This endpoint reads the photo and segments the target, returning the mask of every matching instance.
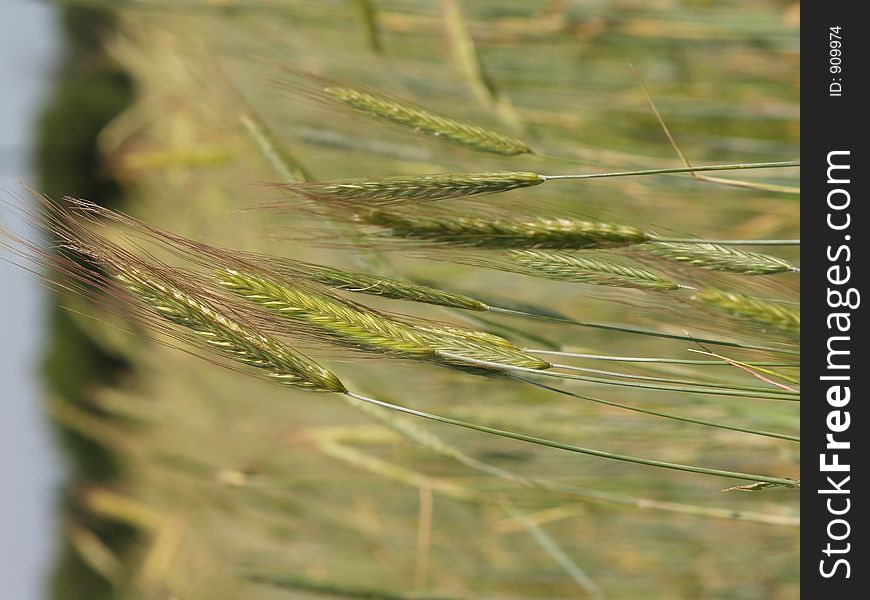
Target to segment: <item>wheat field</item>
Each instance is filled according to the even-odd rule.
[[[57,598],[360,598],[525,600],[571,598],[797,599],[799,519],[799,7],[788,2],[399,0],[144,2],[99,7],[112,18],[99,37],[100,55],[130,78],[133,97],[96,135],[101,172],[118,186],[113,201],[52,187],[41,203],[24,194],[26,212],[47,223],[56,245],[48,254],[16,246],[51,274],[72,327],[116,364],[113,377],[89,383],[76,397],[53,392],[45,405],[60,428],[91,445],[113,468],[71,481],[64,508],[67,563],[87,573],[88,587],[56,575]]]

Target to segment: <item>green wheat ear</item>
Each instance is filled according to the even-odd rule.
[[[116,277],[129,292],[166,320],[189,329],[211,347],[232,359],[264,371],[267,378],[282,385],[310,391],[343,393],[348,391],[335,375],[309,358],[285,346],[276,340],[256,330],[249,325],[238,322],[212,306],[173,285],[137,268],[114,264],[121,271]]]
[[[338,86],[328,86],[322,90],[327,97],[354,109],[426,134],[448,140],[476,150],[504,155],[517,155],[533,152],[526,143],[518,139],[498,133],[478,125],[443,116],[419,107],[376,93]]]
[[[618,247],[644,242],[649,235],[634,227],[618,224],[593,222],[570,218],[523,217],[515,218],[492,218],[477,216],[419,216],[376,209],[355,214],[359,222],[385,229],[384,235],[394,238],[466,247],[506,249],[573,249]]]
[[[775,302],[738,293],[725,291],[714,288],[706,288],[701,290],[695,295],[695,299],[706,305],[726,312],[732,315],[757,323],[771,326],[781,331],[796,335],[800,334],[800,309],[785,303]]]
[[[290,269],[293,275],[304,277],[335,289],[402,300],[476,311],[486,311],[489,307],[483,302],[467,296],[408,281],[381,277],[330,267],[306,264],[304,268]]]
[[[513,264],[505,269],[537,277],[542,277],[561,281],[627,288],[637,288],[671,290],[681,288],[678,284],[671,281],[646,269],[618,263],[598,258],[585,258],[566,253],[535,250],[513,250],[507,252],[506,256]]]
[[[362,178],[320,183],[290,183],[277,186],[309,199],[365,205],[378,205],[445,200],[484,194],[493,194],[541,184],[546,180],[542,175],[529,172],[487,172],[481,173],[443,174],[376,178]]]
[[[271,278],[231,269],[220,269],[215,273],[219,284],[231,292],[284,318],[307,326],[324,336],[346,346],[416,357],[431,357],[435,351],[408,325],[387,318],[376,312],[303,286],[291,285]]]
[[[796,270],[795,266],[784,260],[774,256],[741,250],[732,246],[710,243],[685,243],[653,241],[649,243],[637,246],[636,249],[670,260],[686,263],[706,269],[751,275],[770,274]]]
[[[461,366],[468,366],[461,360],[457,361],[449,357],[458,356],[470,362],[480,361],[514,367],[539,370],[550,368],[550,363],[538,357],[525,353],[506,339],[483,332],[463,329],[441,324],[435,325],[415,325],[414,327],[436,351],[447,355],[445,362]]]
[[[287,319],[304,324],[339,344],[381,353],[446,363],[456,366],[468,366],[464,359],[537,369],[547,368],[549,364],[541,359],[524,353],[507,340],[490,334],[444,325],[414,325],[395,320],[363,306],[343,301],[325,294],[264,276],[222,268],[215,273],[219,283],[228,290]]]

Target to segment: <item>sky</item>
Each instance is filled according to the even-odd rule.
[[[62,461],[55,447],[47,420],[42,411],[38,375],[39,356],[44,330],[44,295],[36,277],[0,259],[0,376],[0,540],[0,578],[3,598],[34,600],[46,597],[47,583],[54,554],[59,524],[56,517],[56,492],[61,479]],[[32,0],[0,0],[0,226],[33,237],[20,221],[15,220],[3,204],[10,200],[9,192],[21,191],[15,177],[34,184],[35,179],[29,156],[33,146],[33,125],[50,83],[52,71],[59,49],[55,10],[51,3]]]

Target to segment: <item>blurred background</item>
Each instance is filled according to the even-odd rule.
[[[64,590],[78,585],[79,575],[75,565],[68,570],[64,538],[65,489],[78,478],[105,472],[105,460],[91,446],[78,444],[46,415],[45,404],[54,393],[69,394],[97,383],[111,367],[68,323],[66,311],[59,308],[56,298],[46,292],[39,278],[4,260],[0,264],[3,288],[0,330],[7,341],[0,366],[3,384],[0,418],[4,491],[0,510],[3,578],[9,588],[3,593],[15,598],[65,597]],[[105,60],[100,36],[111,27],[111,17],[105,11],[32,0],[13,0],[0,4],[0,71],[5,90],[0,97],[0,175],[5,201],[22,191],[22,184],[60,195],[96,195],[110,202],[117,189],[110,174],[100,168],[95,147],[97,133],[130,99],[126,77]],[[41,240],[44,234],[29,227],[17,214],[3,210],[2,226],[28,239]],[[90,588],[82,585],[86,598]]]
[[[410,0],[201,0],[117,2],[7,0],[0,5],[0,173],[6,198],[27,197],[18,180],[54,198],[83,197],[211,244],[431,281],[493,301],[542,304],[578,318],[769,344],[791,343],[763,329],[747,328],[659,296],[537,279],[388,252],[376,259],[354,250],[298,241],[323,235],[322,224],[300,211],[277,217],[239,210],[277,199],[275,191],[255,184],[283,179],[242,117],[251,117],[284,148],[291,171],[319,179],[440,172],[511,170],[570,173],[681,166],[627,64],[636,66],[686,156],[696,164],[795,160],[799,154],[799,4],[786,0],[572,0],[429,2]],[[3,260],[0,264],[0,329],[6,342],[0,350],[0,454],[3,594],[11,598],[399,598],[521,600],[560,598],[797,599],[799,496],[792,490],[722,494],[731,482],[579,457],[413,421],[436,445],[407,439],[399,422],[326,398],[281,390],[120,331],[96,300],[47,292],[37,276]],[[791,477],[798,474],[798,445],[663,421],[463,373],[319,352],[347,384],[376,397],[497,427],[653,458]],[[748,185],[732,186],[680,177],[625,178],[512,192],[493,214],[540,210],[713,238],[798,237],[798,197],[782,190],[799,184],[795,169],[724,175]],[[362,87],[371,86],[437,110],[531,139],[542,156],[507,158],[476,154],[312,100],[287,66]],[[486,319],[376,299],[373,306],[485,329],[523,343],[572,351],[686,357],[686,343],[497,318]],[[798,431],[798,411],[787,403],[578,387],[616,401],[754,428]],[[673,275],[787,301],[798,300],[799,278],[792,273],[764,279],[689,273],[678,267]],[[467,466],[475,460],[574,491],[568,495],[535,490]],[[29,240],[44,238],[4,208],[0,225]],[[753,386],[759,380],[731,369],[732,382]],[[797,264],[798,251],[784,246],[771,251]],[[675,368],[668,376],[698,376],[688,368]]]
[[[0,379],[3,383],[0,407],[0,474],[4,483],[0,501],[0,568],[11,598],[45,598],[58,547],[58,495],[63,479],[63,459],[53,437],[52,428],[41,408],[40,357],[47,329],[46,318],[49,304],[37,278],[5,261],[0,261],[0,277],[4,292],[0,297],[0,330],[5,341],[0,368]],[[41,110],[50,97],[56,68],[62,56],[61,30],[57,8],[47,3],[11,1],[0,5],[0,76],[4,90],[0,97],[0,179],[4,194],[17,188],[16,177],[35,186],[37,133]],[[33,235],[21,221],[8,218],[4,210],[2,224],[23,235]]]

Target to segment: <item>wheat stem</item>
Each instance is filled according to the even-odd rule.
[[[471,358],[440,352],[444,357],[467,362],[469,365],[511,372],[521,372],[543,377],[633,388],[694,393],[704,395],[712,395],[742,397],[761,399],[795,401],[800,401],[799,394],[783,390],[771,389],[764,389],[759,392],[750,392],[740,389],[733,389],[726,387],[692,387],[695,385],[704,386],[695,382],[683,382],[684,385],[673,386],[669,385],[657,385],[638,382],[628,382],[600,377],[574,375],[544,370],[540,370]]]
[[[693,473],[759,482],[796,489],[800,485],[796,480],[695,466],[648,459],[565,444],[551,440],[498,429],[425,412],[363,396],[350,392],[346,393],[352,398],[403,413],[439,422],[511,439],[572,452],[637,464]]]
[[[730,508],[726,509],[671,503],[555,484],[545,480],[527,476],[492,465],[469,456],[453,446],[449,445],[429,431],[416,426],[413,421],[401,420],[391,416],[393,411],[381,411],[379,407],[345,394],[341,397],[346,399],[350,405],[364,412],[395,431],[441,456],[454,460],[470,469],[516,483],[524,487],[579,498],[587,501],[612,503],[629,506],[640,509],[652,509],[668,512],[694,514],[718,518],[745,520],[762,523],[795,526],[799,524],[799,520],[789,517],[759,513],[737,512]]]
[[[800,438],[792,435],[727,425],[715,422],[669,414],[619,403],[579,394],[551,386],[519,376],[512,376],[517,380],[550,391],[580,399],[625,410],[688,423],[744,433],[796,442],[800,443]]]
[[[646,381],[662,383],[670,383],[683,385],[702,386],[715,386],[719,389],[750,391],[776,391],[766,387],[750,386],[729,385],[699,381],[676,379],[661,377],[641,375],[599,369],[552,363],[550,368],[603,375],[614,378],[635,379],[641,381]],[[788,390],[796,394],[797,390]]]
[[[748,163],[715,165],[709,165],[693,167],[681,167],[611,172],[604,173],[557,175],[543,175],[544,180],[571,180],[618,177],[697,172],[753,169],[796,167],[800,166],[800,161],[781,161],[777,162]]]
[[[490,306],[488,310],[492,312],[516,316],[585,327],[641,335],[699,343],[731,347],[743,349],[785,354],[800,355],[799,351],[785,348],[781,348],[759,345],[697,337],[689,335],[672,334],[632,327],[580,321],[565,317]]]
[[[759,163],[743,165],[722,165],[692,168],[647,170],[571,175],[545,175],[529,172],[500,172],[437,174],[372,178],[360,178],[318,183],[289,183],[276,186],[309,199],[358,204],[363,203],[368,205],[446,200],[484,194],[493,194],[538,185],[548,181],[583,179],[681,172],[700,170],[722,170],[740,168],[760,168],[764,166],[793,166],[798,163]]]
[[[628,64],[638,82],[651,109],[671,146],[685,167],[690,168],[692,166],[681,150],[653,99],[645,83],[634,65]],[[708,176],[698,175],[693,173],[693,177],[699,180],[739,187],[785,193],[800,194],[800,189],[789,186],[785,186],[745,181],[732,180]]]
[[[785,246],[800,245],[800,239],[712,239],[690,238],[668,238],[649,235],[649,240],[658,243],[702,244],[739,245],[760,245]]]
[[[718,360],[678,359],[654,357],[636,357],[579,353],[524,348],[523,350],[530,354],[536,354],[558,356],[574,358],[600,360],[605,361],[672,364],[695,365],[724,366],[731,366],[726,361]],[[742,363],[754,367],[800,367],[799,363],[753,361]]]
[[[682,514],[695,515],[721,519],[747,521],[775,525],[800,527],[800,518],[795,516],[744,511],[737,511],[732,508],[719,508],[668,502],[646,498],[635,497],[581,488],[563,487],[553,487],[553,491],[571,495],[588,502],[599,502],[627,506],[642,510],[649,509]],[[539,512],[536,522],[552,523],[567,517],[587,515],[588,509],[581,505],[562,505]]]

